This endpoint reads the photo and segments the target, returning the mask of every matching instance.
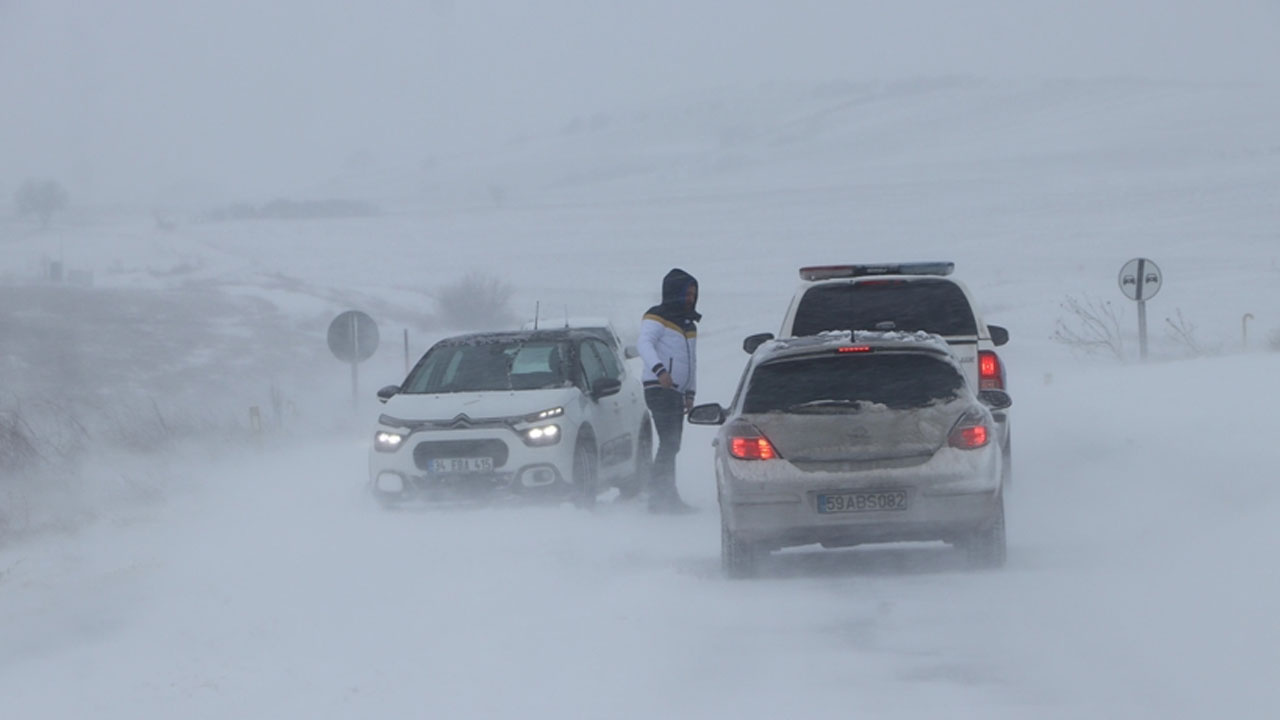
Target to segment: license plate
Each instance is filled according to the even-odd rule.
[[[447,474],[489,472],[493,471],[493,459],[489,457],[473,457],[469,458],[436,458],[431,460],[429,470],[434,473]]]
[[[880,491],[822,494],[817,495],[817,509],[821,513],[900,511],[908,509],[908,493],[904,490],[894,490],[892,491]]]

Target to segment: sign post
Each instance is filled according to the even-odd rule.
[[[1162,273],[1154,261],[1146,258],[1136,258],[1127,262],[1121,269],[1119,276],[1120,289],[1125,296],[1137,302],[1138,312],[1140,358],[1145,361],[1148,355],[1148,339],[1146,313],[1146,301],[1156,295],[1162,285],[1163,279]]]
[[[380,338],[377,326],[373,319],[365,313],[352,310],[340,314],[330,324],[327,337],[329,348],[337,359],[350,363],[351,369],[353,406],[358,407],[358,375],[357,368],[359,363],[372,357],[378,346]]]

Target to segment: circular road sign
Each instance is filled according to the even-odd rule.
[[[376,323],[368,314],[353,310],[341,313],[331,323],[328,330],[328,344],[331,351],[339,360],[352,363],[357,363],[370,358],[378,347],[380,337]]]
[[[1162,273],[1154,261],[1146,258],[1136,258],[1127,262],[1121,269],[1118,280],[1121,291],[1129,299],[1141,302],[1150,299],[1156,295],[1162,285],[1163,279]]]

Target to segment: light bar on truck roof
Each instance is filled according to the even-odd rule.
[[[909,263],[843,265],[810,266],[802,267],[799,271],[802,279],[807,281],[840,278],[847,278],[880,275],[930,275],[943,276],[950,275],[954,269],[954,262],[913,262]]]

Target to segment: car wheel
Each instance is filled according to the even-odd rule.
[[[962,544],[961,549],[966,553],[971,565],[976,568],[991,569],[1003,567],[1007,556],[1007,546],[1003,496],[1002,494],[997,502],[997,508],[993,518],[989,525],[977,531]]]
[[[625,500],[632,499],[638,496],[648,484],[652,469],[653,455],[653,438],[651,424],[646,419],[639,432],[636,452],[634,473],[619,486],[619,498]]]
[[[721,553],[722,567],[726,575],[732,579],[745,579],[753,577],[757,574],[759,561],[762,553],[758,547],[737,538],[722,519]]]
[[[598,493],[597,460],[594,444],[589,437],[579,439],[575,447],[573,462],[573,485],[572,490],[574,502],[579,508],[589,509],[595,506]]]

